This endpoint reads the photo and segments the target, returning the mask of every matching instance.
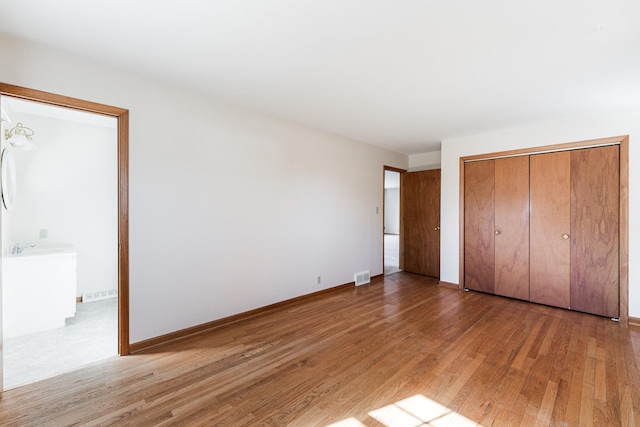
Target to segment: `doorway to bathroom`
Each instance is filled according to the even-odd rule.
[[[49,377],[104,358],[128,353],[128,264],[122,251],[128,247],[126,207],[126,146],[127,111],[1,84],[2,92],[0,102],[3,112],[2,149],[11,159],[12,169],[3,181],[13,185],[2,190],[2,328],[3,386],[4,390]],[[44,102],[35,102],[33,94],[41,95]],[[3,177],[9,168],[2,163]]]
[[[384,260],[383,265],[383,270],[385,276],[397,273],[401,271],[401,258],[400,213],[400,187],[402,170],[389,167],[384,167],[384,171],[383,228],[383,234],[384,238],[383,245]]]

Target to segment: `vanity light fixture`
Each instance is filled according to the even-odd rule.
[[[12,147],[19,148],[25,150],[34,150],[39,149],[35,143],[31,142],[35,133],[31,128],[26,127],[21,124],[23,123],[17,123],[16,126],[11,129],[5,129],[5,140],[9,140],[15,136],[21,136],[25,138],[23,140],[19,138],[13,141],[8,142]]]

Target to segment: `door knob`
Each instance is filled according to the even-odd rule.
[[[566,233],[562,235],[562,238],[566,240],[567,239],[571,236],[570,235]]]
[[[499,230],[495,230],[495,235],[497,235],[501,234],[501,231]]]
[[[435,227],[435,231],[439,231],[440,229],[439,225],[438,227]]]

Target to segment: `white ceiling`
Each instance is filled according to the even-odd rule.
[[[208,93],[254,109],[407,154],[437,150],[441,140],[563,117],[640,106],[640,0],[259,0],[92,0],[0,0],[0,31],[40,44]]]

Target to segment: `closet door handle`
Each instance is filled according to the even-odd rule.
[[[436,226],[434,230],[436,231],[439,231],[440,229],[439,225],[437,228]]]
[[[562,236],[562,238],[566,240],[567,239],[569,239],[570,235],[566,233],[565,232]]]
[[[501,231],[499,230],[495,230],[495,235],[497,235],[501,234]]]

